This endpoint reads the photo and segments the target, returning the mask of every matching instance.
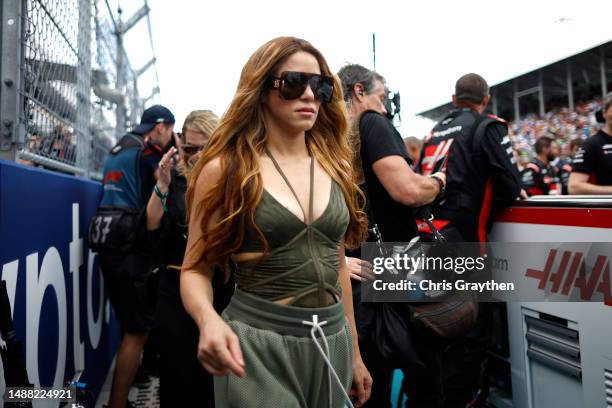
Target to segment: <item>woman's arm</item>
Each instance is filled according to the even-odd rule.
[[[200,332],[200,338],[198,346],[198,358],[204,367],[213,375],[226,375],[231,372],[241,377],[245,376],[244,363],[237,336],[213,308],[213,290],[212,286],[213,268],[209,265],[202,261],[198,261],[200,251],[198,247],[205,232],[202,228],[202,216],[198,203],[221,177],[221,169],[219,160],[215,159],[204,166],[198,180],[194,196],[193,210],[190,214],[189,229],[186,251],[180,278],[180,292],[182,301],[185,308],[197,325]],[[208,229],[219,220],[219,213],[215,212],[206,223]],[[191,268],[186,265],[196,265]]]
[[[171,171],[175,164],[172,158],[176,151],[176,150],[173,146],[162,158],[159,163],[159,167],[157,173],[157,187],[162,194],[167,194],[168,192],[171,181]],[[152,192],[146,208],[146,226],[148,231],[152,231],[157,230],[160,226],[164,211],[161,198],[155,192]]]
[[[348,269],[346,263],[344,245],[341,245],[339,249],[340,266],[339,267],[339,279],[342,290],[342,297],[344,304],[345,314],[351,327],[353,343],[353,349],[354,357],[361,359],[355,322],[353,304],[352,287],[350,281]]]
[[[161,198],[157,196],[156,192],[152,192],[149,200],[147,204],[146,213],[146,227],[148,231],[154,231],[160,228],[164,212],[163,210]],[[157,185],[161,193],[164,194],[168,192],[169,186],[163,184],[158,181]]]
[[[355,320],[354,315],[352,289],[348,271],[345,260],[345,251],[343,243],[339,248],[339,256],[340,260],[339,273],[339,281],[342,288],[342,299],[344,303],[345,314],[351,328],[351,332],[353,345],[353,385],[351,391],[351,395],[355,395],[358,399],[355,406],[358,407],[364,404],[369,399],[371,390],[372,379],[362,360],[359,346]]]

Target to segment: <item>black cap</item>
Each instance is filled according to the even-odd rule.
[[[153,105],[145,110],[142,115],[141,119],[140,124],[133,129],[132,133],[144,135],[152,130],[156,125],[160,123],[171,124],[175,124],[175,118],[171,111],[167,108],[161,105]]]

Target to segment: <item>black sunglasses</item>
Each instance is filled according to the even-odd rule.
[[[188,144],[183,144],[180,146],[182,150],[183,148],[184,153],[188,155],[192,155],[197,153],[202,150],[205,146]]]
[[[299,98],[305,91],[307,86],[310,86],[316,99],[324,103],[328,103],[332,100],[333,92],[333,77],[302,72],[288,71],[280,73],[280,77],[270,77],[268,81],[270,87],[274,89],[279,89],[280,96],[286,100],[293,100]]]

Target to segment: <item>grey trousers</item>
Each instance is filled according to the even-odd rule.
[[[352,359],[353,353],[350,327],[345,316],[342,302],[324,308],[304,308],[277,304],[242,292],[238,290],[222,315],[238,336],[245,363],[246,377],[241,379],[233,374],[214,378],[215,402],[217,408],[253,408],[258,407],[309,408],[344,407],[345,395],[328,367],[322,353],[326,348],[320,333],[315,335],[322,350],[318,349],[311,335],[313,320],[327,323],[320,325],[328,345],[328,358],[344,390],[348,392],[352,379]]]

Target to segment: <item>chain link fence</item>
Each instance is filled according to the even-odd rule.
[[[18,84],[15,88],[17,104],[17,117],[10,120],[15,123],[13,140],[14,158],[24,163],[100,180],[106,155],[124,129],[129,128],[139,120],[143,107],[143,101],[139,95],[137,80],[138,76],[131,66],[128,56],[122,44],[122,37],[125,32],[118,14],[116,19],[107,0],[7,0],[4,12],[11,4],[19,9],[20,32],[17,56]],[[6,42],[2,44],[2,68],[15,54],[6,54]],[[146,0],[142,16],[149,16]],[[3,17],[2,25],[8,24]]]

